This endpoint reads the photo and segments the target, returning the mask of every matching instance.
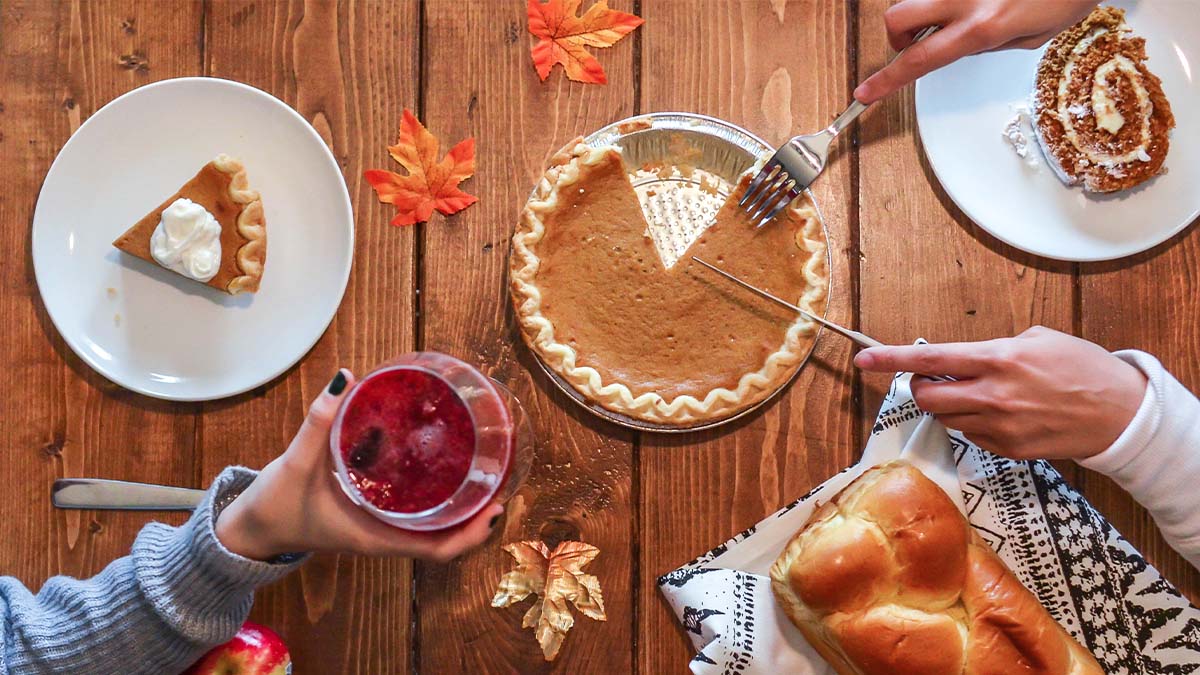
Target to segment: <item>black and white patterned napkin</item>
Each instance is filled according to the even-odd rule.
[[[872,465],[902,457],[920,467],[957,502],[976,529],[1060,623],[1096,656],[1108,674],[1174,675],[1200,672],[1200,613],[1046,461],[1015,462],[987,453],[918,410],[910,395],[908,374],[893,380],[860,463],[837,474],[805,496],[694,561],[659,578],[659,585],[697,651],[689,667],[696,674],[739,673],[832,675],[832,671],[784,616],[771,594],[767,570],[789,539],[807,520],[812,511]]]

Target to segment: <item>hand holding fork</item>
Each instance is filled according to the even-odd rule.
[[[784,144],[760,170],[748,186],[739,203],[757,227],[762,227],[780,213],[813,182],[825,167],[833,140],[870,105],[855,100],[827,128],[817,133],[794,137]],[[937,26],[931,26],[919,32],[914,38],[913,43],[897,54],[897,58],[911,47],[936,31]]]

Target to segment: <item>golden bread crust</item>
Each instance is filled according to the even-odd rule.
[[[773,592],[787,616],[840,675],[888,675],[906,673],[929,675],[989,675],[1001,673],[1036,675],[1104,675],[1100,665],[1053,618],[974,531],[943,490],[908,463],[897,460],[871,468],[817,510],[789,542],[770,570]]]

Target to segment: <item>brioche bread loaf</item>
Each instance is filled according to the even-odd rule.
[[[908,462],[894,461],[871,468],[816,511],[785,548],[770,570],[774,594],[789,618],[840,675],[1104,675],[1100,665],[1055,620],[976,533],[941,488]]]

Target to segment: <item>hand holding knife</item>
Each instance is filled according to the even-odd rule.
[[[885,344],[860,332],[842,326],[834,322],[811,313],[764,290],[760,289],[737,277],[695,256],[691,256],[692,260],[724,277],[757,294],[791,310],[846,337],[861,346],[869,348],[886,346]],[[952,377],[945,376],[923,375],[935,381],[955,381]]]

